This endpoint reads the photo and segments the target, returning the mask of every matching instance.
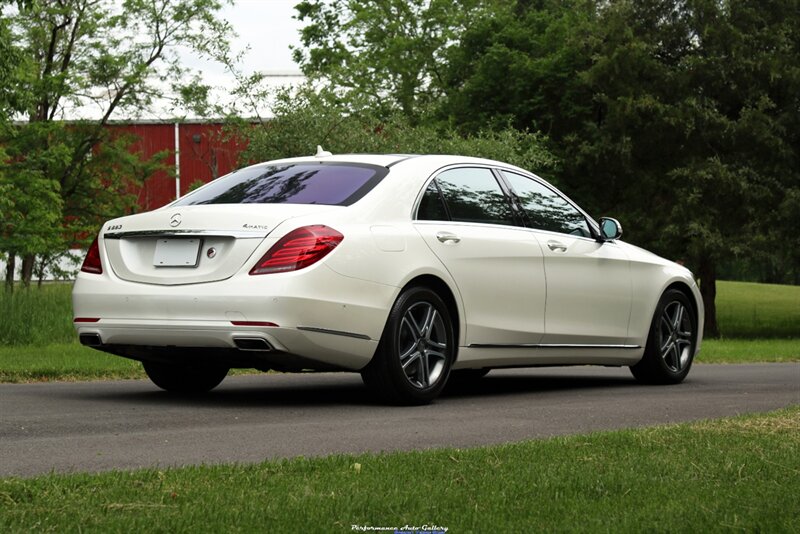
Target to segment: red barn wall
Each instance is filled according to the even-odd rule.
[[[237,168],[236,164],[239,154],[245,146],[241,140],[225,138],[222,123],[206,123],[188,122],[178,123],[179,155],[179,165],[180,195],[184,195],[192,184],[198,180],[206,183]],[[162,163],[171,169],[172,173],[160,171],[147,178],[138,193],[138,202],[141,212],[158,208],[176,199],[176,172],[175,143],[176,123],[137,123],[114,123],[106,126],[113,131],[134,136],[135,140],[131,147],[132,152],[139,153],[145,158],[149,158],[162,151],[167,151],[168,155]]]

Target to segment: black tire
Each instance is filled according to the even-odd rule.
[[[224,367],[210,366],[194,366],[144,361],[143,365],[145,372],[153,383],[160,388],[172,393],[185,394],[198,394],[207,392],[219,385],[228,373],[228,369]]]
[[[393,306],[376,352],[372,360],[361,372],[365,384],[376,394],[388,403],[402,405],[419,405],[428,404],[438,396],[446,384],[454,358],[456,342],[451,317],[446,305],[435,292],[426,287],[410,287],[401,294]]]
[[[693,308],[688,298],[680,291],[673,289],[665,292],[659,301],[653,317],[643,357],[638,363],[630,367],[633,376],[640,382],[650,384],[676,384],[682,382],[688,374],[692,364],[697,340],[697,323]]]

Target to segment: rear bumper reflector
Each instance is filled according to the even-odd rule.
[[[280,326],[272,322],[260,321],[230,321],[235,326],[246,326],[269,327],[277,327]]]
[[[77,317],[73,319],[75,323],[83,322],[86,323],[93,323],[97,322],[101,319],[99,318],[91,318],[81,317]]]

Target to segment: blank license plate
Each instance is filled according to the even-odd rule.
[[[198,263],[201,241],[200,239],[158,239],[156,245],[153,263],[155,267],[196,267]]]

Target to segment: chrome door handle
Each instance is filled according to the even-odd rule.
[[[551,240],[551,241],[546,242],[548,247],[551,251],[555,251],[566,252],[567,250],[567,246],[560,242]]]
[[[461,238],[454,234],[447,232],[438,232],[436,235],[437,240],[443,243],[456,243],[460,242]]]

